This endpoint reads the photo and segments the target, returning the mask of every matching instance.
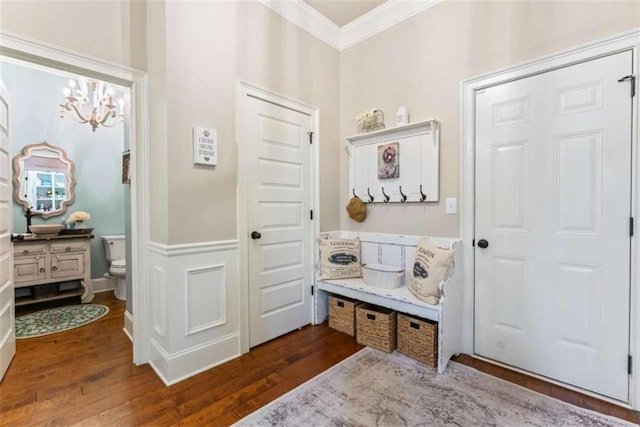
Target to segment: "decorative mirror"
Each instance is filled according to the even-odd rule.
[[[74,164],[67,156],[66,152],[62,149],[44,142],[25,146],[20,154],[13,159],[14,171],[13,181],[14,187],[14,201],[23,206],[25,212],[29,207],[33,213],[41,215],[45,219],[50,217],[64,214],[69,206],[74,202],[75,197],[74,190],[76,183],[74,176],[75,168]]]

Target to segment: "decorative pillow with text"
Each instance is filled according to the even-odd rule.
[[[409,274],[408,288],[417,298],[429,304],[438,305],[440,297],[440,283],[450,277],[453,272],[453,265],[454,249],[444,249],[431,244],[427,238],[421,238],[418,243],[413,270]]]
[[[361,249],[360,240],[357,238],[352,240],[348,239],[318,239],[320,252],[320,279],[358,278],[362,276],[362,272],[360,260],[360,255]]]

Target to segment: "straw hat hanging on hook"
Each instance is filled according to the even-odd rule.
[[[354,197],[351,198],[346,208],[350,218],[357,222],[364,222],[367,212],[365,203],[354,193]]]

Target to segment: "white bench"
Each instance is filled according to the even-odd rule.
[[[328,302],[327,293],[336,294],[392,309],[396,311],[432,320],[438,322],[438,360],[437,369],[439,373],[443,373],[450,358],[462,351],[462,248],[460,239],[429,237],[432,243],[438,246],[455,250],[453,275],[440,284],[441,299],[437,305],[428,304],[416,298],[407,288],[407,274],[413,270],[416,248],[420,236],[409,236],[341,231],[322,233],[320,237],[336,239],[352,239],[359,236],[361,243],[361,262],[365,264],[376,263],[403,267],[402,287],[394,289],[385,289],[367,285],[360,279],[316,280],[317,297],[315,311],[315,324],[322,323],[328,316]]]

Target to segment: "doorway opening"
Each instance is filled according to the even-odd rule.
[[[126,264],[136,268],[127,268],[127,279],[130,283],[130,299],[128,304],[132,317],[125,317],[124,322],[133,339],[133,362],[138,365],[148,363],[149,356],[148,305],[147,300],[148,290],[146,269],[147,261],[147,249],[149,238],[149,194],[147,135],[147,75],[127,67],[105,63],[82,54],[45,46],[30,40],[25,40],[18,36],[2,33],[0,39],[0,56],[10,61],[23,61],[34,67],[46,67],[61,73],[69,73],[76,76],[81,75],[103,81],[111,85],[117,86],[130,93],[130,116],[123,128],[123,134],[130,143],[129,163],[131,176],[130,195],[130,226],[124,233],[130,237]],[[81,126],[67,117],[67,126]],[[122,154],[124,150],[120,149],[117,164],[122,165]],[[64,95],[60,87],[58,104]]]
[[[80,123],[69,112],[63,117],[59,112],[64,89],[69,83],[77,85],[88,80],[87,76],[77,75],[4,57],[0,61],[0,76],[11,95],[12,159],[18,157],[26,146],[45,143],[52,149],[64,153],[70,168],[62,171],[44,157],[29,156],[17,165],[24,163],[25,167],[18,171],[14,160],[13,194],[14,194],[12,231],[19,235],[30,232],[25,224],[61,224],[67,232],[76,227],[74,219],[86,213],[89,218],[76,225],[92,229],[89,262],[91,274],[86,275],[93,292],[118,289],[118,298],[126,300],[126,287],[131,301],[130,286],[124,287],[123,274],[114,273],[116,265],[124,269],[126,254],[124,237],[131,228],[130,192],[128,185],[122,183],[122,158],[130,150],[130,139],[127,130],[131,116],[127,108],[122,120],[116,117],[104,123],[112,127],[100,126],[95,130],[87,123]],[[78,286],[76,282],[62,280],[57,288],[54,284],[47,294],[29,285],[34,279],[14,277],[17,315],[22,307],[49,299],[67,302],[63,297]],[[115,104],[122,98],[123,113],[131,98],[129,88],[110,83],[104,87]],[[29,208],[31,215],[25,220],[25,206]],[[83,296],[83,302],[88,302],[91,296]],[[16,203],[15,197],[21,198],[21,204]],[[71,275],[58,274],[61,279]],[[35,282],[43,281],[39,276]]]

